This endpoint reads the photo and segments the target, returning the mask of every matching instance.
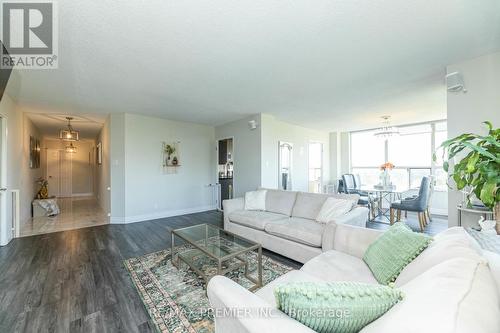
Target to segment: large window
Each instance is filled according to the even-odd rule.
[[[437,162],[433,161],[432,156],[434,151],[447,137],[446,121],[432,123],[403,126],[399,127],[400,135],[387,139],[379,139],[374,136],[375,131],[351,132],[351,162],[352,172],[360,175],[363,185],[371,186],[379,183],[380,165],[387,161],[394,164],[395,168],[391,173],[391,181],[399,188],[414,188],[418,187],[423,176],[434,175],[436,180],[436,190],[446,190],[446,174],[442,168],[441,152],[437,153]]]

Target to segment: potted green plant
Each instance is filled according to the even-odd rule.
[[[439,148],[443,148],[443,161],[447,153],[448,160],[443,163],[443,168],[449,175],[449,179],[453,179],[456,187],[459,190],[465,191],[466,195],[467,205],[471,207],[471,198],[474,194],[486,207],[496,211],[497,223],[499,219],[500,185],[500,128],[493,129],[492,122],[484,121],[488,128],[488,135],[482,136],[477,134],[469,133],[462,134],[456,137],[443,142]],[[463,156],[458,162],[458,156]],[[434,153],[434,161],[437,157]],[[451,165],[448,161],[454,161]]]
[[[175,147],[169,144],[166,144],[164,150],[167,155],[167,165],[168,165],[172,164],[170,163],[171,155],[175,153],[176,150]]]

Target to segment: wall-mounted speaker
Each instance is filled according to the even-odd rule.
[[[463,93],[467,93],[462,75],[458,72],[453,72],[446,75],[446,80],[447,90],[450,92],[458,92],[463,91]]]
[[[248,122],[248,126],[250,130],[254,130],[256,129],[258,125],[257,121],[253,120],[252,120]]]

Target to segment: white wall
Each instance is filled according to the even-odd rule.
[[[485,134],[485,128],[480,122],[487,120],[492,122],[495,128],[500,127],[500,53],[494,53],[470,60],[451,65],[447,67],[447,73],[459,71],[462,75],[467,89],[467,93],[452,93],[448,92],[447,97],[448,136],[451,138],[466,132],[482,133]],[[456,208],[457,204],[461,202],[462,196],[459,192],[449,190],[448,203],[449,226],[457,225],[458,220]],[[477,224],[478,216],[467,216],[462,220],[463,224],[467,226]]]
[[[348,132],[341,132],[340,135],[340,155],[342,156],[340,164],[340,175],[348,173],[352,172],[351,171],[351,159],[350,154],[351,156],[350,149],[350,133]]]
[[[102,146],[102,164],[97,164],[97,159],[95,170],[96,170],[95,189],[95,194],[99,205],[104,212],[109,213],[111,212],[110,203],[110,192],[108,189],[111,183],[110,180],[110,158],[109,154],[110,138],[110,117],[108,117],[105,122],[96,140],[96,145],[100,142]],[[97,155],[97,149],[96,152]]]
[[[36,185],[36,180],[43,176],[41,164],[40,168],[32,169],[29,167],[30,161],[30,135],[42,141],[42,138],[39,130],[30,119],[29,119],[24,115],[22,116],[23,124],[22,138],[23,146],[22,159],[20,168],[21,172],[19,182],[21,206],[20,216],[22,224],[26,222],[31,218],[31,203],[39,189],[38,183]],[[21,111],[17,110],[17,114]]]
[[[111,114],[110,117],[109,142],[110,176],[110,185],[111,189],[110,198],[111,223],[118,223],[126,221],[125,202],[126,181],[125,170],[125,147],[127,143],[125,132],[125,114]],[[133,177],[143,177],[142,173],[137,175]]]
[[[309,143],[314,142],[321,142],[323,145],[323,184],[329,183],[330,179],[330,138],[328,132],[318,131],[287,123],[277,119],[270,115],[266,114],[261,114],[262,156],[262,161],[261,165],[262,171],[261,187],[278,188],[278,149],[279,141],[283,141],[293,143],[292,172],[292,189],[300,191],[308,191],[308,153]]]
[[[123,223],[134,222],[215,209],[215,203],[213,199],[212,188],[207,186],[215,180],[215,172],[214,147],[215,147],[214,128],[210,126],[168,120],[132,114],[125,114],[118,117],[111,116],[111,182],[112,196],[111,219],[112,223]],[[179,152],[180,166],[176,174],[168,174],[163,171],[161,150],[163,141],[179,141]]]
[[[10,228],[12,219],[12,203],[10,190],[16,189],[20,189],[20,180],[22,160],[23,146],[22,136],[23,132],[22,115],[16,112],[16,103],[5,93],[0,103],[0,113],[2,116],[2,121],[6,123],[7,133],[7,142],[2,144],[6,151],[6,160],[4,164],[5,168],[1,171],[5,174],[4,178],[5,182],[1,185],[6,187],[8,191],[3,193],[5,204],[1,206],[3,216],[0,227],[0,245],[4,245],[8,243],[12,237],[12,233]]]
[[[342,157],[340,151],[340,143],[341,141],[340,136],[340,132],[330,132],[329,135],[329,145],[330,153],[329,151],[330,163],[330,183],[335,185],[335,181],[339,178],[341,174],[340,169],[341,171],[341,161]]]
[[[231,122],[215,128],[215,136],[216,140],[225,138],[234,137],[233,144],[233,153],[234,175],[233,174],[234,197],[241,197],[246,191],[256,190],[261,184],[261,115],[257,114],[237,121]],[[249,130],[248,123],[251,119],[258,122],[258,127],[253,130]]]
[[[29,164],[29,155],[30,135],[41,139],[39,130],[35,127],[33,123],[18,110],[16,102],[6,93],[5,93],[0,103],[0,114],[6,123],[7,131],[7,142],[5,143],[6,153],[6,159],[5,164],[6,170],[5,183],[0,185],[7,187],[7,191],[2,194],[5,198],[5,206],[1,208],[5,211],[2,225],[0,225],[0,245],[4,245],[8,243],[12,237],[11,227],[12,217],[12,190],[20,190],[20,219],[21,223],[25,223],[31,216],[31,203],[38,189],[35,182],[42,174],[41,168],[35,169],[30,169]]]

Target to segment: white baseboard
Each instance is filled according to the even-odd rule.
[[[73,197],[93,197],[94,195],[94,193],[74,193],[70,196]]]
[[[434,215],[448,216],[448,210],[446,209],[434,208],[434,210],[431,206],[430,213]]]
[[[115,217],[111,216],[110,221],[111,224],[124,224],[140,222],[170,217],[183,215],[201,212],[215,210],[217,207],[209,205],[207,206],[203,206],[184,209],[176,210],[172,210],[139,215],[134,216],[120,217]]]

